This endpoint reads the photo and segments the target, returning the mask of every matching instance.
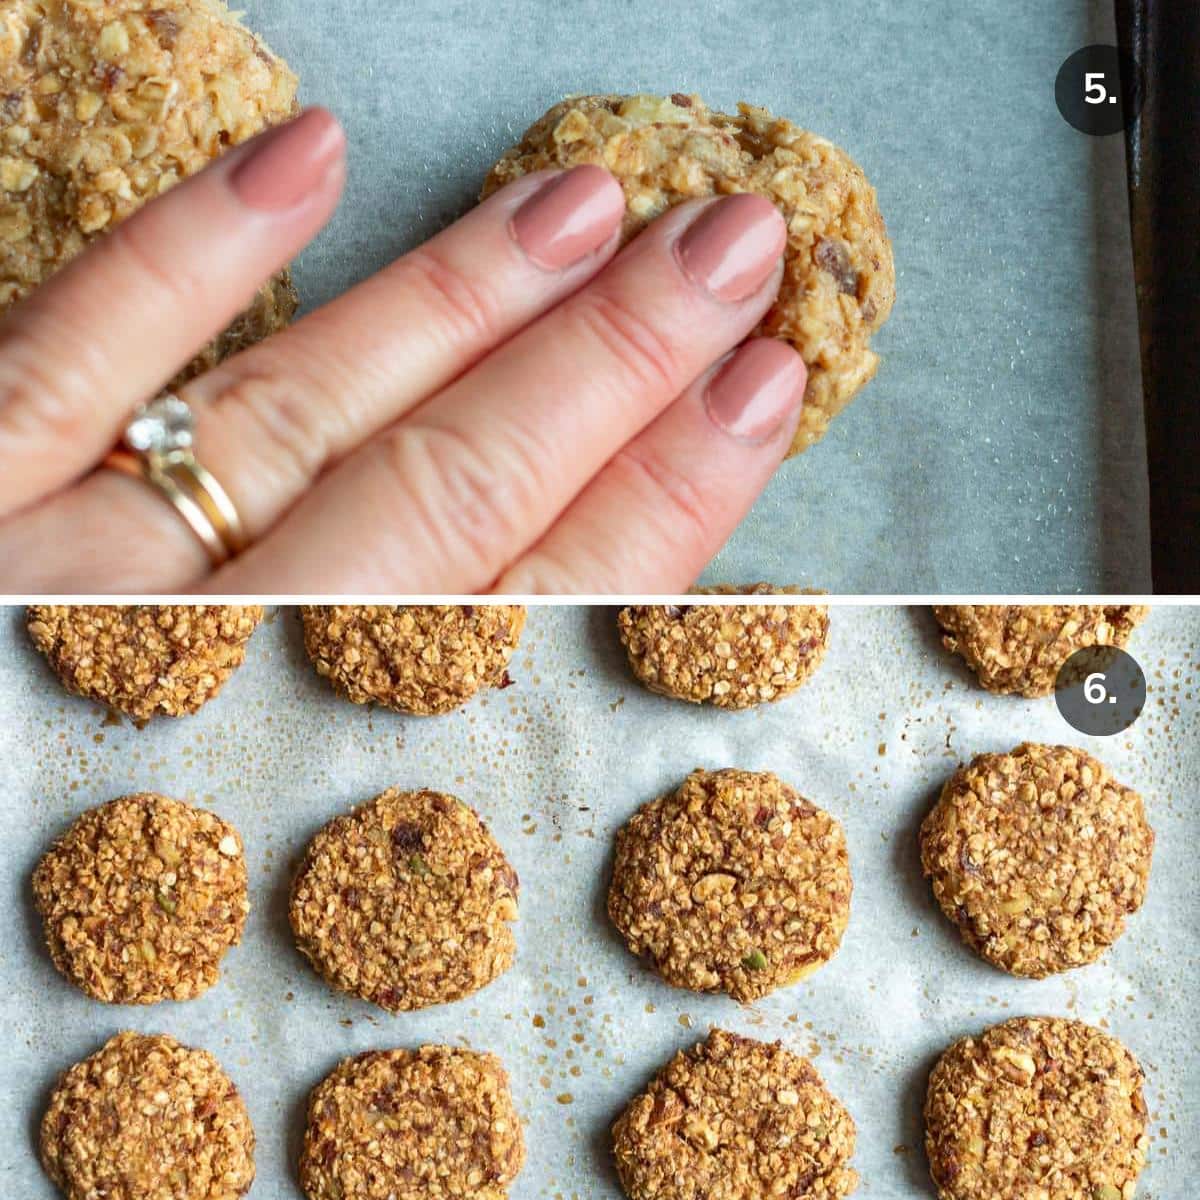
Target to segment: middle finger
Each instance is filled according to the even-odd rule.
[[[605,462],[715,360],[745,337],[766,312],[778,288],[786,229],[778,209],[759,196],[744,194],[676,208],[652,225],[587,286],[516,336],[432,400],[362,449],[295,507],[268,539],[214,577],[221,591],[302,590],[304,580],[321,577],[339,591],[475,592],[486,589],[513,559],[535,541]]]
[[[614,252],[625,204],[619,183],[600,167],[584,166],[565,173],[541,172],[498,192],[444,232],[355,289],[266,342],[223,363],[179,391],[196,409],[196,455],[229,492],[251,537],[261,537],[331,463],[423,399],[592,276]],[[48,590],[70,591],[86,562],[89,592],[136,583],[140,590],[170,590],[192,583],[204,573],[206,558],[188,529],[146,484],[102,470],[27,515],[3,540],[50,548],[39,559]],[[115,557],[63,542],[60,530],[86,527],[89,512],[105,513],[106,545],[125,547],[125,553]]]

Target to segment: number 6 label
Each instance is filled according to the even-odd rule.
[[[1055,700],[1061,715],[1077,731],[1094,736],[1110,736],[1126,730],[1137,720],[1145,706],[1147,695],[1146,679],[1140,666],[1132,656],[1112,646],[1094,646],[1075,651],[1060,670],[1055,683]]]

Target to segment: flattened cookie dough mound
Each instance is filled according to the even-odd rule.
[[[398,1050],[371,1052],[343,1061],[311,1094],[300,1166],[300,1186],[309,1200],[505,1200],[508,1187],[519,1174],[525,1157],[522,1129],[512,1101],[507,1074],[496,1056],[455,1048],[428,1045],[416,1051]]]
[[[357,704],[375,702],[395,710],[418,715],[444,714],[458,708],[482,688],[507,686],[507,666],[518,644],[526,616],[525,607],[512,605],[372,605],[368,606],[301,606],[306,649],[319,675],[328,680],[337,692]]]
[[[236,1200],[248,1192],[254,1180],[255,1133],[238,1090],[211,1054],[184,1046],[165,1035],[147,1036],[125,1031],[111,1039],[100,1051],[69,1069],[59,1081],[40,1127],[40,1153],[45,1170],[69,1200],[95,1200],[104,1197],[144,1200]]]
[[[263,617],[263,607],[210,605],[36,606],[28,608],[28,628],[36,648],[44,654],[68,691],[92,699],[141,723],[156,715],[176,717],[194,713],[217,694],[234,670],[244,662],[246,644]]]
[[[154,793],[126,796],[85,812],[42,858],[33,875],[33,893],[53,962],[63,975],[92,998],[111,1003],[148,1004],[167,999],[184,1000],[200,995],[217,981],[221,959],[230,947],[240,942],[248,909],[246,866],[241,838],[234,828],[211,813]]]
[[[856,1129],[850,1114],[829,1092],[809,1060],[774,1045],[713,1029],[706,1041],[676,1055],[646,1090],[632,1101],[613,1127],[615,1157],[621,1184],[631,1200],[760,1200],[765,1197],[794,1197],[798,1200],[837,1200],[856,1191],[859,1176],[849,1165],[855,1149]]]
[[[828,646],[829,614],[825,606],[769,604],[700,605],[636,606],[623,609],[618,616],[619,632],[635,676],[651,691],[677,699],[735,710],[777,700],[799,689],[820,665]]]
[[[1136,1059],[1119,1041],[1080,1021],[1048,1018],[1018,1018],[987,1029],[979,1038],[963,1038],[944,1053],[930,1076],[925,1107],[926,1148],[939,1200],[1013,1200],[1017,1197],[1045,1200],[1133,1200],[1137,1178],[1145,1164],[1147,1114],[1142,1091],[1143,1073]]]
[[[454,797],[431,791],[405,792],[392,789],[326,825],[311,841],[291,889],[290,916],[298,947],[330,985],[394,1012],[458,1000],[489,984],[512,965],[516,944],[510,924],[517,916],[518,876],[477,814]]]
[[[875,374],[879,358],[868,346],[872,334],[886,321],[894,302],[895,276],[891,247],[873,189],[855,162],[834,144],[762,109],[742,104],[736,116],[710,111],[698,96],[677,94],[670,97],[598,95],[571,97],[549,109],[494,166],[483,187],[484,196],[515,179],[539,170],[597,164],[613,172],[624,187],[628,209],[622,234],[627,241],[662,212],[685,200],[742,192],[760,193],[779,207],[789,227],[783,278],[778,297],[757,332],[790,341],[809,367],[803,410],[790,453],[802,452],[824,435],[831,420]]]
[[[992,964],[1015,975],[1038,978],[1093,962],[1123,933],[1127,915],[1138,911],[1145,897],[1154,842],[1140,795],[1116,781],[1106,767],[1086,752],[1066,746],[1023,744],[1009,754],[983,754],[961,769],[946,784],[938,802],[921,825],[920,842],[923,869],[945,914],[958,928],[965,943]]]
[[[158,194],[201,169],[223,151],[297,112],[295,75],[217,0],[6,0],[0,34],[0,315],[88,245]],[[197,372],[289,323],[298,302],[286,270],[261,287],[250,309],[198,356],[184,375]]]
[[[943,631],[943,643],[949,651],[959,654],[978,677],[982,686],[990,692],[1036,698],[1052,695],[1059,670],[1075,651],[1092,646],[1124,647],[1133,631],[1149,614],[1148,606],[1126,605],[1097,606],[1077,605],[951,605],[934,607],[934,615]]]
[[[727,769],[692,772],[677,790],[643,807],[617,834],[614,870],[608,898],[608,914],[635,954],[645,957],[668,984],[701,992],[722,992],[747,1003],[809,975],[835,955],[848,922],[852,885],[844,831],[839,823],[771,773]]]

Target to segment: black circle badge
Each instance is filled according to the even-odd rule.
[[[1141,97],[1132,60],[1113,45],[1095,44],[1080,49],[1066,59],[1058,73],[1055,84],[1056,103],[1064,119],[1077,130],[1089,135],[1100,136],[1118,133],[1132,123],[1141,108]]]
[[[1137,661],[1124,651],[1112,646],[1092,646],[1077,651],[1070,656],[1058,673],[1055,684],[1055,700],[1061,715],[1076,731],[1095,736],[1111,736],[1128,729],[1139,717],[1145,706],[1147,694],[1146,678]]]

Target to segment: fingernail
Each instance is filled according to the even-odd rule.
[[[773,439],[801,406],[806,380],[805,366],[799,355],[788,345],[776,339],[757,338],[742,345],[711,380],[705,392],[705,404],[710,417],[717,426],[738,440],[752,444],[763,444]]]
[[[602,248],[617,230],[625,210],[624,194],[614,177],[602,168],[592,165],[582,165],[568,171],[546,184],[525,201],[510,220],[510,230],[516,242],[535,264],[547,270],[562,270]]]
[[[243,203],[252,208],[264,211],[284,211],[298,204],[320,184],[331,164],[344,153],[344,135],[336,119],[324,109],[308,109],[294,120],[263,133],[246,146],[246,155],[236,166],[230,178],[233,189]]]
[[[676,243],[676,257],[687,276],[721,301],[734,302],[745,299],[761,288],[771,275],[786,243],[786,228],[778,209],[763,197],[751,194],[739,194],[723,198],[705,208]]]

